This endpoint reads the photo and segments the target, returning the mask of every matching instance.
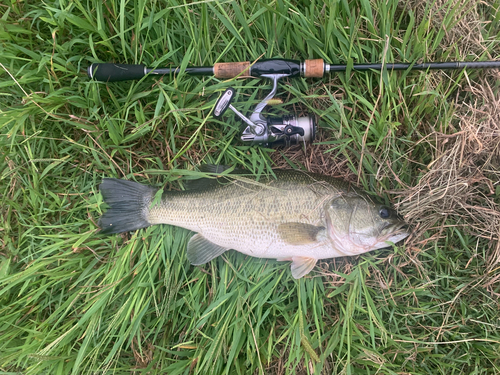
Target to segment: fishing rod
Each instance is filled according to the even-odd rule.
[[[313,117],[308,116],[298,117],[293,114],[266,118],[261,111],[269,104],[276,93],[278,80],[285,77],[321,78],[326,74],[334,72],[343,72],[348,70],[348,65],[325,63],[322,58],[302,61],[282,59],[265,59],[250,63],[249,61],[243,62],[217,63],[213,66],[188,67],[183,70],[185,74],[197,76],[214,76],[220,79],[255,77],[267,78],[273,80],[273,88],[263,101],[258,104],[249,118],[238,111],[231,103],[236,91],[232,88],[228,88],[220,97],[214,107],[214,117],[220,118],[227,109],[231,109],[248,126],[244,129],[241,137],[242,141],[266,146],[281,144],[288,145],[313,141],[316,131],[316,124]],[[140,79],[148,75],[169,75],[181,73],[180,67],[148,68],[144,65],[117,64],[111,63],[93,63],[87,70],[88,76],[92,79],[103,82],[114,82]],[[383,70],[448,70],[471,69],[500,68],[500,61],[481,61],[479,62],[429,62],[417,64],[406,63],[370,64],[352,64],[349,69],[356,71]]]

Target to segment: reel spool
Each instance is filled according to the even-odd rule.
[[[281,78],[288,76],[288,74],[262,74],[261,77],[269,78],[273,80],[273,90],[256,107],[250,118],[246,117],[231,104],[235,94],[234,88],[229,88],[220,96],[213,109],[213,114],[215,118],[220,119],[228,108],[232,110],[247,126],[242,133],[241,140],[252,145],[271,146],[283,145],[288,146],[306,142],[310,142],[314,139],[316,131],[316,124],[313,117],[308,116],[300,117],[290,114],[279,117],[271,117],[267,118],[261,113],[264,108],[277,92],[277,81]]]

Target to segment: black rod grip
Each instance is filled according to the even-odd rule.
[[[106,82],[112,82],[130,80],[140,79],[147,74],[145,65],[116,64],[110,63],[93,63],[87,70],[88,76],[92,79],[99,81]]]

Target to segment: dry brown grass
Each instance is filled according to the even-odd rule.
[[[431,228],[441,229],[448,225],[463,227],[467,232],[492,241],[492,245],[495,249],[500,236],[500,95],[494,93],[489,83],[485,80],[479,84],[471,83],[469,87],[476,99],[472,102],[457,103],[455,115],[457,122],[454,132],[445,135],[436,130],[420,141],[432,144],[434,151],[433,160],[422,173],[416,185],[399,194],[398,208],[408,222],[415,224],[416,228],[415,239]],[[494,251],[494,263],[498,262],[498,251]]]
[[[423,19],[428,19],[432,20],[434,29],[443,29],[443,25],[449,22],[444,22],[445,18],[452,17],[451,27],[444,28],[445,36],[441,44],[445,51],[451,46],[458,51],[463,58],[470,57],[477,57],[483,55],[487,50],[481,30],[486,27],[488,21],[484,21],[480,15],[480,7],[491,7],[490,3],[473,0],[456,0],[451,2],[444,0],[437,0],[430,2],[423,0],[412,0],[402,3],[406,8],[412,10],[415,14],[417,20],[417,24],[421,23]],[[426,16],[426,8],[430,6],[430,14]],[[434,60],[435,56],[431,55],[429,60]]]

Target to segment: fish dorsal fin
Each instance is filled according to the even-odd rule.
[[[321,237],[322,234],[325,230],[325,228],[321,226],[316,226],[309,224],[305,223],[293,222],[288,223],[284,223],[279,225],[277,230],[282,240],[286,243],[292,245],[303,245],[317,242]]]
[[[188,243],[187,248],[187,257],[192,265],[199,265],[204,264],[221,255],[229,249],[213,243],[198,233],[191,238]]]
[[[209,173],[221,173],[231,168],[230,166],[222,165],[206,164],[202,164],[204,165],[200,165],[198,169],[199,169],[200,172]]]
[[[224,173],[224,177],[218,176],[213,176],[213,178],[200,178],[192,180],[188,180],[185,182],[187,190],[200,190],[209,189],[219,185],[227,183],[234,180],[227,175],[247,175],[251,172],[240,169],[232,169],[231,171],[227,171],[233,167],[223,165],[203,164],[197,169],[201,172],[215,175]]]
[[[239,168],[233,168],[232,166],[224,165],[204,164],[199,167],[199,171],[201,172],[208,173],[213,173],[215,174],[222,173],[230,169],[233,169],[228,173],[231,174],[237,175],[241,174],[246,175],[251,175],[251,172],[247,170]]]
[[[308,274],[314,267],[318,259],[307,257],[293,256],[292,259],[291,269],[292,275],[296,280]]]
[[[185,181],[185,186],[187,190],[192,191],[204,191],[213,188],[220,185],[220,183],[217,178],[197,178],[199,179]]]

